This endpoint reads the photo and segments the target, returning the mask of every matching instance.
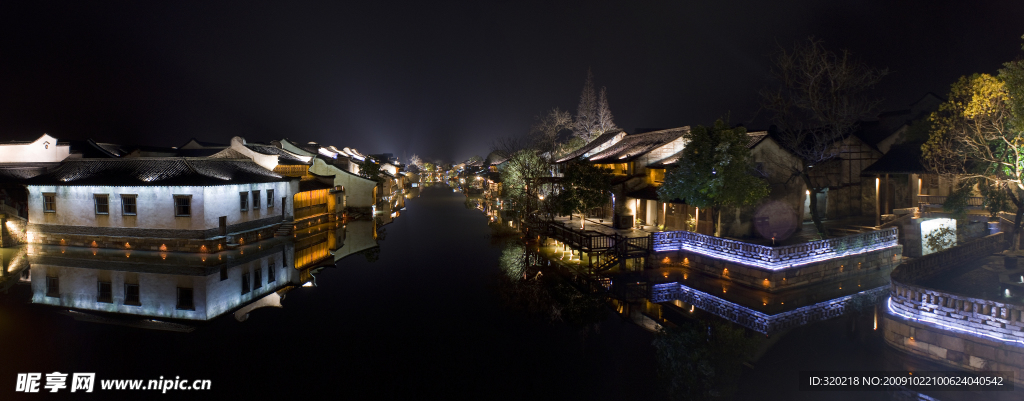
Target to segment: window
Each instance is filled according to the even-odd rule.
[[[105,215],[109,214],[109,199],[108,195],[104,194],[94,194],[94,208],[96,214],[101,214]]]
[[[241,283],[242,285],[241,294],[246,294],[250,292],[249,275],[249,273],[243,273],[242,275],[242,279]]]
[[[254,288],[258,288],[262,287],[262,270],[261,268],[257,268],[255,269],[254,282]]]
[[[136,205],[137,195],[121,195],[122,209],[122,215],[136,215],[137,211]]]
[[[275,266],[275,262],[274,260],[270,260],[268,266],[268,281],[267,279],[268,284],[276,281]]]
[[[260,207],[260,202],[261,200],[260,195],[261,195],[259,190],[254,190],[256,191],[252,191],[252,206],[253,210],[258,210]]]
[[[58,277],[54,277],[46,276],[46,296],[51,297],[59,297],[59,281]]]
[[[177,302],[176,309],[181,310],[194,310],[193,295],[193,288],[182,288],[178,287],[177,290]]]
[[[56,197],[55,193],[43,193],[44,208],[43,208],[44,212],[52,213],[56,213],[55,201],[55,197]]]
[[[140,300],[140,290],[138,284],[129,284],[125,283],[125,296],[124,305],[141,305]]]
[[[112,303],[112,286],[111,282],[100,281],[98,284],[97,302],[108,303]]]
[[[266,193],[267,197],[266,204],[267,209],[275,207],[274,206],[274,190],[272,189],[268,189]]]
[[[228,279],[228,271],[226,265],[222,265],[220,269],[220,280],[223,281]]]
[[[248,192],[242,192],[238,195],[240,195],[240,210],[243,211],[247,211],[248,209]]]
[[[191,216],[191,195],[174,195],[175,205],[175,216]]]

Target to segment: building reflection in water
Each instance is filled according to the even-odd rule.
[[[286,293],[297,287],[315,285],[314,274],[324,267],[333,267],[337,261],[347,256],[376,247],[381,218],[342,222],[331,222],[297,230],[293,238],[277,237],[215,253],[203,254],[132,250],[119,250],[34,244],[0,249],[0,292],[20,283],[31,286],[31,303],[54,306],[79,320],[123,324],[146,328],[169,329],[153,326],[154,319],[170,319],[195,322],[210,320],[230,313],[239,321],[247,321],[251,312],[264,307],[281,307]],[[190,327],[171,321],[168,325],[185,327],[184,331],[191,331]]]

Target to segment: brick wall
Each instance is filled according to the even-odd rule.
[[[19,217],[7,214],[0,214],[0,247],[12,247],[27,243],[27,220]]]

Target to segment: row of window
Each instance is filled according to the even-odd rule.
[[[194,310],[193,289],[177,287],[177,310]],[[241,294],[246,294],[255,289],[261,288],[263,284],[261,268],[256,268],[254,278],[254,284],[250,290],[250,274],[245,272],[242,276],[242,287]],[[140,306],[139,284],[126,284],[124,286],[124,305]],[[112,283],[108,281],[98,281],[97,302],[104,303],[113,303],[112,288]],[[59,297],[59,278],[48,276],[46,280],[46,297]],[[276,281],[275,262],[271,260],[268,266],[268,276],[266,281],[268,285]],[[221,280],[226,279],[226,271],[222,270]]]
[[[191,195],[173,195],[175,216],[191,216]],[[137,194],[120,194],[122,215],[131,216],[137,215]],[[94,209],[96,215],[107,215],[110,213],[109,194],[94,194]],[[49,213],[56,213],[56,193],[43,193],[43,211]],[[241,211],[249,211],[249,192],[240,192],[240,203]],[[251,191],[252,197],[252,210],[260,210],[260,190]],[[269,209],[274,207],[274,190],[269,188],[266,192],[266,207]]]
[[[249,204],[250,192],[239,192],[240,200],[240,211],[249,211]],[[252,206],[252,210],[256,210],[260,209],[260,199],[261,201],[260,190],[251,191]],[[274,207],[274,189],[268,189],[266,193],[266,207],[269,209]]]

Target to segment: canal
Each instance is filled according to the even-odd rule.
[[[353,254],[315,273],[315,280],[286,292],[280,307],[252,309],[244,320],[227,313],[200,323],[187,322],[191,331],[155,330],[72,318],[67,309],[33,302],[33,285],[18,284],[0,294],[0,375],[0,399],[46,398],[39,394],[11,393],[18,372],[96,372],[97,380],[174,378],[212,380],[209,392],[168,392],[173,396],[263,399],[329,395],[351,399],[582,399],[643,400],[664,398],[656,364],[655,335],[604,305],[587,310],[584,319],[542,302],[523,307],[523,292],[509,286],[509,275],[499,264],[503,248],[493,240],[486,215],[465,205],[465,196],[444,186],[424,187],[395,220],[377,229],[378,252]],[[901,354],[885,346],[869,313],[849,315],[787,330],[768,338],[747,332],[757,345],[756,356],[742,367],[734,399],[943,399],[1021,399],[1023,393],[919,393],[903,391],[837,393],[799,391],[799,371],[948,370]],[[142,392],[98,392],[91,394],[61,394],[74,399],[151,398]],[[719,318],[697,312],[689,316],[669,309],[677,321],[712,321]],[[349,233],[346,242],[358,241]]]

